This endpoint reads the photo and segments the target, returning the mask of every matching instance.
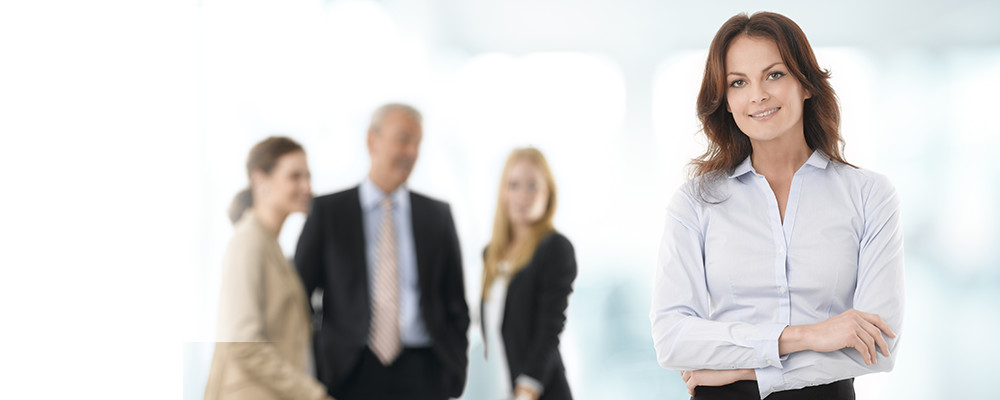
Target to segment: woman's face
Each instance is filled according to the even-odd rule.
[[[726,55],[727,110],[731,112],[738,128],[754,142],[763,142],[803,134],[803,102],[810,97],[796,78],[789,74],[789,69],[784,63],[775,42],[767,38],[759,38],[740,35],[729,46]]]
[[[526,159],[521,159],[512,164],[509,171],[505,188],[505,196],[507,209],[511,224],[519,226],[529,226],[542,218],[546,211],[549,195],[549,189],[541,171],[534,163]]]
[[[280,211],[289,213],[296,212],[308,212],[312,199],[310,176],[305,153],[300,151],[295,151],[281,156],[269,175],[262,173],[258,175],[260,190],[255,195],[261,196],[260,202],[255,200],[255,204],[262,204],[275,207]]]

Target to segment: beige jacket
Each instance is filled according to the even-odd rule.
[[[249,209],[235,225],[235,232],[224,257],[218,319],[218,336],[205,393],[205,400],[239,399],[244,400],[320,400],[326,397],[326,389],[306,372],[307,355],[310,350],[311,331],[307,300],[299,277],[280,249],[276,236],[262,226]]]

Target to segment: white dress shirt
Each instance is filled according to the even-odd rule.
[[[482,321],[485,333],[484,341],[486,352],[486,367],[490,381],[489,400],[510,400],[513,396],[510,381],[509,368],[506,357],[506,351],[502,337],[502,325],[507,293],[508,278],[505,272],[495,276],[490,286],[488,297],[484,300]],[[508,270],[508,262],[502,261],[500,267],[501,271]]]
[[[903,244],[898,197],[887,177],[830,160],[817,150],[794,175],[782,224],[775,196],[764,176],[754,171],[749,157],[730,174],[709,182],[716,205],[699,200],[698,179],[687,182],[670,201],[655,277],[651,314],[652,336],[659,363],[666,368],[678,370],[716,369],[755,369],[761,399],[773,392],[818,385],[892,368],[902,327],[904,292],[903,269]],[[894,339],[886,337],[891,356],[878,355],[877,364],[868,367],[855,349],[851,348],[825,353],[802,351],[779,357],[778,339],[785,326],[819,323],[851,308],[880,315],[898,336]]]
[[[404,184],[389,194],[385,193],[367,177],[359,186],[359,198],[362,209],[370,297],[373,292],[376,247],[382,219],[381,201],[387,196],[391,199],[393,210],[392,219],[395,229],[397,255],[400,323],[400,338],[403,345],[409,347],[426,347],[431,345],[432,341],[420,312],[420,291],[415,246],[413,236],[412,219],[410,203],[410,193]]]
[[[483,303],[484,344],[486,349],[486,365],[487,375],[494,380],[488,389],[490,399],[509,399],[514,398],[510,382],[509,366],[507,361],[506,350],[502,335],[502,329],[504,318],[508,286],[511,278],[509,273],[512,268],[508,261],[500,261],[498,266],[500,271],[491,283],[488,297]],[[521,386],[531,389],[539,395],[544,392],[544,385],[536,379],[521,373],[514,381],[516,386]]]

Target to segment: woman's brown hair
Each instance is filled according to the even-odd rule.
[[[246,172],[249,178],[251,172],[258,170],[266,174],[270,174],[281,157],[291,152],[304,152],[303,146],[288,137],[271,136],[254,145],[250,151],[246,163]],[[249,185],[235,196],[228,211],[231,222],[236,223],[247,209],[253,206],[253,190]]]
[[[769,39],[775,42],[785,64],[811,97],[805,101],[803,109],[803,123],[805,140],[810,149],[823,152],[829,159],[849,165],[842,155],[843,140],[839,134],[840,116],[837,96],[829,83],[830,71],[821,69],[804,33],[794,21],[780,14],[768,12],[759,12],[749,16],[744,12],[727,20],[718,31],[711,43],[701,88],[697,100],[697,113],[709,144],[705,153],[691,162],[691,172],[693,177],[713,178],[731,171],[750,155],[752,150],[749,138],[738,128],[732,115],[727,110],[725,57],[731,43],[740,35]]]

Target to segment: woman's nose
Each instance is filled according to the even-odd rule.
[[[757,103],[762,103],[769,99],[769,95],[763,89],[759,89],[759,85],[758,84],[758,89],[755,89],[754,94],[753,92],[752,102]]]

